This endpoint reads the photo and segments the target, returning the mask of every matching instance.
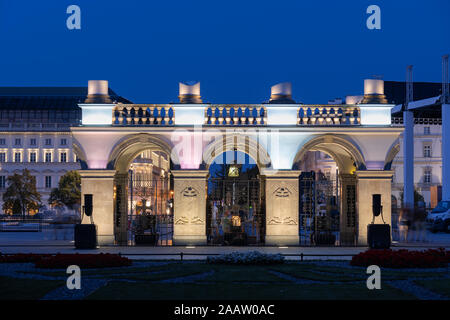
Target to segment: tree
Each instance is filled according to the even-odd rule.
[[[48,201],[51,206],[66,206],[72,210],[76,209],[81,203],[81,177],[77,171],[69,171],[60,178],[57,188],[52,189],[50,196]]]
[[[31,175],[29,169],[24,169],[20,175],[16,173],[7,179],[8,186],[3,196],[3,211],[8,212],[12,212],[12,214],[22,214],[23,216],[31,210],[38,210],[41,205],[41,198],[36,188],[36,178]]]

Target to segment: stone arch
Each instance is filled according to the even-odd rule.
[[[265,148],[255,140],[248,136],[243,137],[238,134],[227,134],[222,137],[222,139],[218,139],[207,145],[203,152],[203,165],[207,170],[216,157],[227,151],[239,151],[248,154],[256,163],[259,169],[271,167],[271,160],[269,155]]]
[[[357,170],[365,170],[366,168],[365,161],[363,155],[356,144],[356,143],[350,141],[346,138],[340,136],[327,134],[313,137],[302,146],[296,155],[293,162],[293,166],[303,159],[307,151],[322,151],[331,155],[337,163],[341,173],[351,173]]]
[[[392,163],[394,159],[400,151],[400,143],[398,139],[397,139],[389,149],[385,159],[384,170],[391,170],[392,164]]]
[[[81,144],[80,144],[74,137],[72,141],[73,151],[77,157],[80,162],[81,169],[86,170],[84,169],[88,169],[88,166],[86,160],[87,159],[86,154]]]
[[[118,174],[127,173],[130,164],[136,157],[140,153],[145,150],[152,150],[166,152],[168,157],[176,157],[176,154],[172,154],[172,146],[170,142],[160,137],[157,137],[150,134],[142,133],[124,137],[114,145],[108,159],[107,169],[114,170],[114,168]],[[173,159],[175,163],[179,163],[177,158]]]

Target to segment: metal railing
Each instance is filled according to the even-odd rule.
[[[223,255],[223,253],[188,253],[184,252],[172,253],[123,253],[119,252],[118,255],[123,257],[140,256],[162,256],[179,257],[180,261],[184,261],[185,257],[192,256],[216,256]],[[284,257],[298,257],[300,261],[305,261],[305,257],[352,257],[357,254],[312,254],[296,253],[292,254],[278,253]],[[21,253],[1,253],[5,256],[10,256],[19,254]],[[45,253],[45,255],[56,255],[61,253]]]

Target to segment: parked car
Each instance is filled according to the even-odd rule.
[[[436,207],[428,214],[426,221],[428,229],[432,232],[437,232],[441,231],[446,232],[450,232],[449,227],[450,229],[450,201],[440,201]]]

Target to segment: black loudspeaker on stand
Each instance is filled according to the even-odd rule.
[[[386,249],[390,248],[391,242],[391,234],[390,225],[385,223],[382,212],[381,199],[381,194],[372,194],[372,208],[373,218],[372,223],[367,226],[367,234],[368,244],[371,249]],[[374,222],[376,217],[381,216],[383,224],[375,224]]]
[[[93,194],[84,194],[84,203],[83,210],[84,214],[90,218],[91,224],[79,224],[75,225],[75,230],[74,234],[75,246],[76,249],[95,249],[97,246],[97,230],[96,226],[93,222],[92,218],[93,208]]]

